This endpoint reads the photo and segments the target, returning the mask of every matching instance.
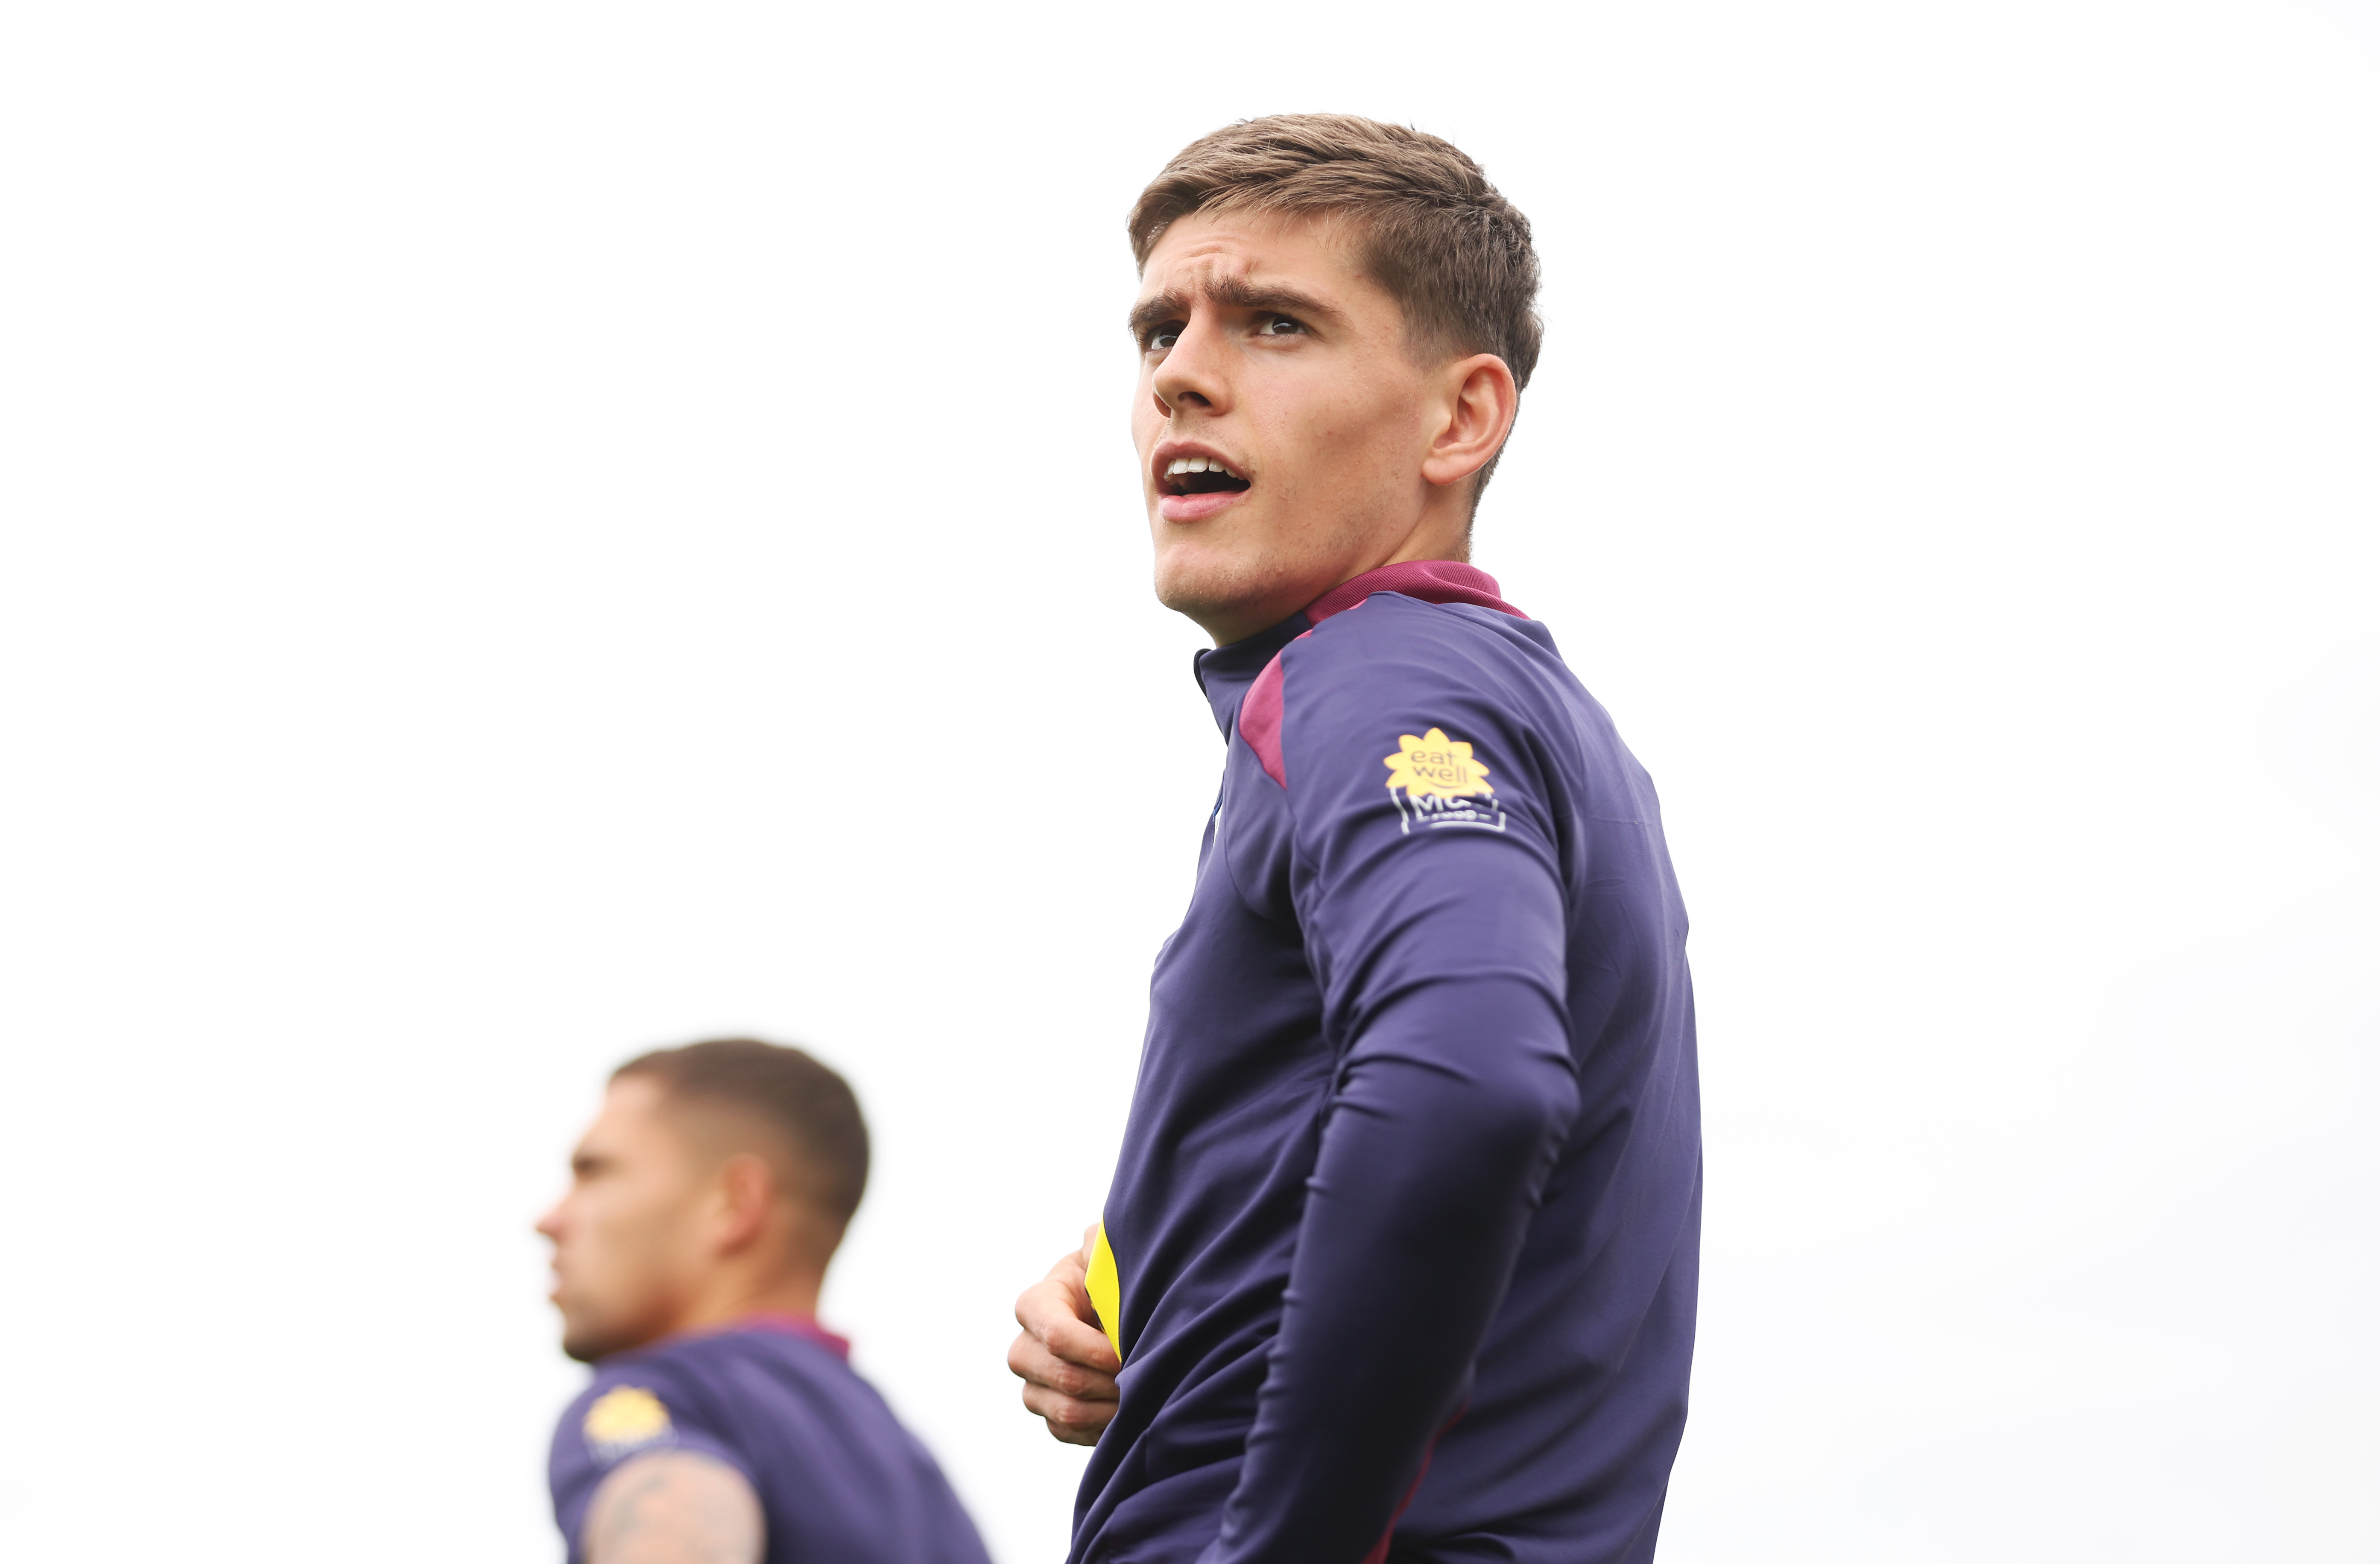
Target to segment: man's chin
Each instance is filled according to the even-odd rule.
[[[1278,594],[1281,583],[1257,565],[1184,542],[1162,552],[1156,563],[1155,582],[1156,595],[1162,605],[1193,620],[1222,644],[1255,634],[1295,609],[1271,613],[1269,600]]]
[[[566,1330],[561,1343],[564,1353],[572,1360],[591,1364],[611,1354],[613,1349],[606,1340],[581,1333]]]
[[[642,1333],[606,1324],[565,1319],[561,1347],[565,1355],[575,1361],[590,1364],[645,1344],[650,1338],[650,1333]]]

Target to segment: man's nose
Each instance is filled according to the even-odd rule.
[[[1186,408],[1220,412],[1229,406],[1229,354],[1222,323],[1203,311],[1189,320],[1152,377],[1152,390],[1161,411],[1169,418]]]

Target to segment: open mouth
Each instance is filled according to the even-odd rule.
[[[1249,480],[1232,471],[1226,464],[1217,457],[1175,457],[1159,479],[1158,488],[1160,495],[1172,496],[1245,491],[1251,487]]]

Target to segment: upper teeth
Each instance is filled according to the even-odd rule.
[[[1167,476],[1175,476],[1209,471],[1237,477],[1221,460],[1204,457],[1178,457],[1172,462],[1167,470]]]

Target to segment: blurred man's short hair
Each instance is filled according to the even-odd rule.
[[[786,1192],[808,1201],[839,1228],[847,1224],[862,1199],[869,1166],[868,1134],[856,1095],[840,1074],[801,1049],[747,1038],[728,1038],[648,1052],[619,1066],[612,1079],[636,1078],[652,1081],[675,1105],[728,1115],[760,1132]]]

